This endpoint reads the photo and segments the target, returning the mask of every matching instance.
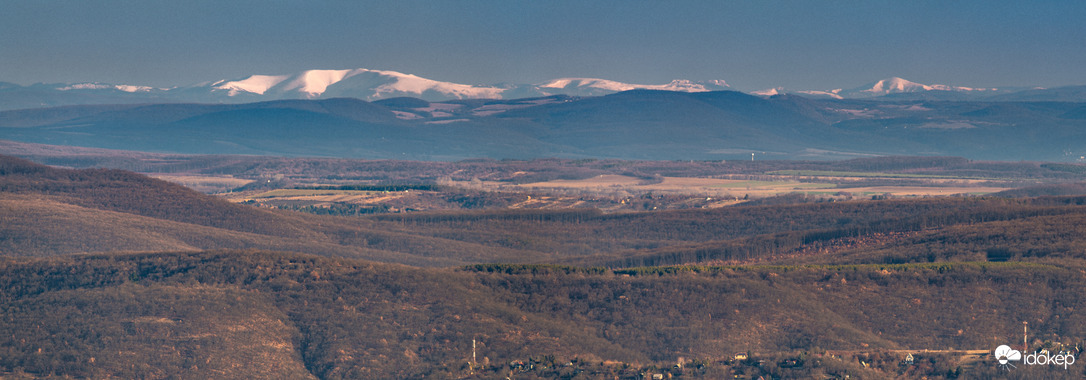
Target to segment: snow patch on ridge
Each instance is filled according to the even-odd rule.
[[[813,96],[820,97],[827,97],[835,99],[844,99],[844,97],[838,94],[843,90],[841,89],[833,89],[835,90],[825,91],[810,90],[800,91],[796,91],[796,93]]]
[[[416,94],[420,95],[428,91],[432,91],[451,96],[458,99],[471,98],[500,98],[504,89],[484,86],[476,86],[431,80],[410,74],[405,74],[392,71],[367,70],[391,78],[391,82],[374,88],[376,95],[402,93]]]
[[[95,83],[80,83],[76,84],[72,84],[64,87],[55,88],[60,91],[83,90],[117,90],[131,93],[140,92],[149,92],[157,89],[155,88],[147,86],[123,85],[118,85]],[[158,89],[162,91],[166,89]]]
[[[827,91],[814,91],[808,90],[794,91],[786,90],[782,87],[773,88],[764,90],[749,92],[753,95],[764,96],[773,96],[791,93],[794,93],[819,98],[823,98],[844,99],[839,93],[842,89],[838,89]]]
[[[286,84],[285,90],[289,90],[298,91],[307,94],[312,97],[318,96],[324,93],[329,86],[339,82],[345,78],[357,74],[359,70],[309,70],[301,73]]]
[[[753,95],[766,96],[774,96],[783,93],[783,88],[779,87],[763,90],[749,92]]]
[[[215,89],[223,90],[227,90],[229,96],[235,96],[241,92],[245,92],[262,95],[269,89],[290,77],[286,75],[253,75],[242,80],[225,82],[223,81],[218,82],[213,85]]]
[[[562,89],[567,90],[588,88],[616,92],[643,89],[688,92],[702,92],[720,90],[730,86],[724,81],[720,80],[698,82],[687,80],[674,80],[668,84],[656,85],[632,84],[596,78],[562,78],[539,84],[538,87],[548,89]]]

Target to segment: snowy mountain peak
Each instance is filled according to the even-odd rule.
[[[966,92],[994,92],[999,90],[992,88],[977,88],[954,86],[939,84],[922,84],[914,82],[898,77],[891,77],[859,88],[848,91],[847,94],[852,97],[867,97],[882,96],[891,94],[910,93],[929,91]]]
[[[899,77],[891,77],[893,78],[884,79],[877,82],[870,86],[870,88],[861,91],[877,95],[883,95],[893,93],[928,91],[933,89],[931,86],[915,83]]]

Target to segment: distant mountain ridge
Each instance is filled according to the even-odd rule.
[[[0,111],[0,139],[45,144],[156,152],[204,154],[242,154],[444,161],[474,158],[605,158],[663,160],[718,160],[751,159],[752,152],[761,159],[834,159],[890,155],[936,155],[988,160],[1086,161],[1086,103],[1060,102],[834,99],[790,95],[756,96],[734,91],[683,92],[638,89],[601,96],[580,97],[561,95],[507,100],[467,99],[432,102],[417,98],[399,97],[370,102],[355,98],[293,99],[236,104],[192,104],[92,105]]]
[[[285,74],[259,74],[209,81],[193,85],[165,88],[139,85],[100,83],[42,83],[26,86],[0,82],[0,110],[87,104],[125,104],[179,102],[218,103],[241,103],[289,99],[324,99],[340,97],[351,97],[371,101],[401,97],[412,97],[430,101],[442,101],[462,99],[513,99],[559,95],[578,96],[600,96],[637,89],[683,92],[700,92],[733,90],[725,80],[696,81],[677,79],[665,84],[635,84],[597,78],[560,78],[533,84],[465,84],[441,81],[395,71],[357,68],[333,70],[309,70]],[[1049,89],[1029,88],[978,88],[937,84],[922,84],[895,76],[850,89],[814,90],[793,90],[778,88],[749,92],[754,95],[769,96],[785,93],[817,98],[856,99],[862,98],[968,100],[985,100],[989,98],[1008,101],[1025,100],[1086,101],[1086,86]]]
[[[783,88],[775,88],[752,92],[752,94],[767,96],[789,93],[804,96],[840,99],[861,99],[885,97],[896,99],[914,97],[929,97],[933,93],[942,94],[941,98],[953,94],[962,99],[980,100],[994,95],[1009,94],[1023,90],[1019,88],[979,88],[947,85],[943,84],[924,84],[915,82],[899,77],[890,77],[850,89],[816,90],[787,90]]]

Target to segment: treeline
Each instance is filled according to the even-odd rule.
[[[536,275],[556,273],[569,274],[579,273],[578,274],[598,275],[610,273],[618,273],[602,267],[584,267],[568,266],[548,264],[477,264],[464,267],[464,270],[476,272],[513,274],[521,275],[526,274]]]
[[[532,222],[545,222],[562,224],[569,223],[579,223],[599,219],[605,215],[597,209],[536,210],[532,209],[512,209],[506,210],[467,212],[444,212],[383,215],[373,216],[375,220],[397,222],[401,224],[411,224],[422,227],[433,224],[476,222],[474,221],[491,222],[525,221]]]
[[[295,211],[318,215],[347,216],[352,216],[387,213],[390,211],[390,207],[384,204],[380,204],[371,206],[348,203],[333,203],[331,204],[319,206],[315,205],[280,205],[275,207],[279,209]]]
[[[451,190],[448,186],[444,186],[435,184],[389,184],[385,185],[335,185],[313,186],[307,186],[295,187],[295,189],[320,190],[342,190],[365,191],[375,191],[398,192],[414,190],[421,191],[444,191]]]

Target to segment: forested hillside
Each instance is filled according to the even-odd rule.
[[[930,354],[928,365],[901,366],[899,350],[989,349],[1014,339],[1026,319],[1037,345],[1074,345],[1086,337],[1085,322],[1075,309],[1086,301],[1075,289],[1086,286],[1079,267],[1016,263],[979,263],[791,267],[685,267],[611,271],[565,267],[480,265],[461,269],[423,269],[347,259],[252,251],[220,251],[192,253],[81,255],[52,259],[4,259],[0,264],[0,372],[37,376],[116,377],[163,377],[178,373],[219,378],[284,377],[351,378],[442,378],[503,377],[516,370],[510,362],[538,363],[537,376],[556,377],[578,370],[590,377],[610,377],[630,368],[644,372],[661,368],[694,377],[720,378],[734,373],[773,374],[786,377],[851,376],[863,378],[945,376],[960,365],[955,358]],[[871,369],[841,358],[840,352],[866,352],[881,360]],[[750,352],[755,360],[770,360],[761,367],[732,359],[735,352]],[[681,356],[703,366],[677,370],[670,368]],[[469,367],[472,338],[478,341],[478,366]],[[985,374],[988,366],[980,365],[965,374]],[[1082,367],[1071,367],[1070,377],[1082,376]]]

